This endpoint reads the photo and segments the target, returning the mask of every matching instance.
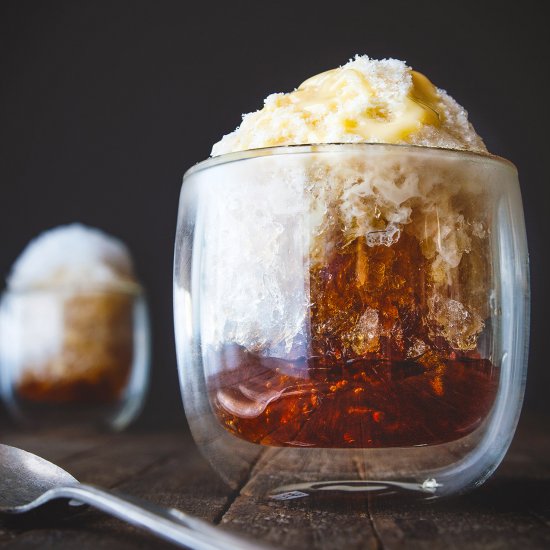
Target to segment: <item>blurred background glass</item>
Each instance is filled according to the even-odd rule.
[[[142,407],[148,387],[150,351],[149,320],[143,291],[135,284],[123,290],[59,288],[4,292],[0,306],[0,394],[8,410],[18,422],[29,427],[97,426],[119,430],[125,428],[137,415]]]

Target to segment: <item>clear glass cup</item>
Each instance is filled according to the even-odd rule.
[[[284,499],[329,491],[370,491],[377,494],[405,493],[430,499],[468,490],[482,483],[499,465],[513,437],[522,402],[525,383],[529,317],[528,257],[520,191],[515,166],[495,156],[423,147],[374,144],[339,144],[270,148],[225,155],[198,164],[185,174],[181,195],[175,250],[174,299],[177,354],[184,406],[195,441],[216,470],[235,488],[255,464],[259,478],[246,489],[257,496]]]
[[[33,427],[63,426],[92,427],[105,427],[116,430],[124,429],[140,413],[148,387],[150,354],[150,336],[148,312],[143,291],[137,284],[128,284],[117,288],[74,288],[62,287],[21,291],[5,291],[0,308],[0,394],[12,416],[21,423]]]

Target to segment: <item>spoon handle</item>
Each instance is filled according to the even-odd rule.
[[[224,550],[230,548],[236,550],[261,550],[262,545],[224,531],[202,520],[193,517],[173,508],[166,508],[126,495],[116,492],[111,492],[89,485],[80,484],[72,486],[58,487],[50,490],[44,495],[48,500],[59,499],[68,499],[89,505],[137,527],[140,527],[170,542],[196,550]]]

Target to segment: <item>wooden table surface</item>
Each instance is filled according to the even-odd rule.
[[[81,481],[118,489],[163,505],[174,507],[281,548],[296,549],[458,549],[471,548],[550,549],[550,434],[547,420],[539,417],[524,416],[507,457],[494,476],[483,486],[472,493],[443,502],[396,503],[364,497],[349,499],[314,501],[303,499],[282,502],[257,500],[242,491],[230,491],[200,455],[185,429],[166,431],[131,431],[120,434],[69,434],[57,431],[34,433],[2,430],[0,438],[2,442],[26,449],[61,465]],[[34,548],[58,550],[71,549],[168,549],[172,546],[93,510],[87,510],[75,516],[41,526],[23,525],[16,529],[0,524],[0,549]],[[258,474],[252,470],[251,478]]]

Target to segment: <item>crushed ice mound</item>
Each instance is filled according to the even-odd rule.
[[[194,262],[193,286],[201,297],[200,317],[202,344],[216,349],[231,342],[253,352],[292,358],[306,355],[312,329],[332,334],[329,324],[312,327],[311,304],[324,299],[311,288],[312,272],[330,277],[329,269],[338,269],[335,262],[364,242],[366,257],[373,256],[372,265],[361,267],[362,256],[357,256],[357,282],[371,294],[375,291],[375,274],[384,256],[390,258],[409,243],[418,249],[421,274],[429,282],[418,290],[427,293],[412,316],[423,316],[422,327],[429,327],[431,339],[443,338],[453,349],[472,350],[484,325],[485,312],[484,293],[484,258],[488,246],[486,211],[487,196],[480,182],[487,181],[487,174],[477,163],[456,163],[456,157],[407,149],[398,154],[382,146],[367,157],[356,151],[310,155],[267,155],[241,162],[224,163],[196,175],[197,215],[194,246],[200,249],[200,261]],[[375,352],[391,331],[377,307],[367,307],[342,337],[356,354]],[[399,266],[388,260],[387,269],[396,269],[394,293],[408,281],[399,279]],[[420,354],[425,340],[411,343],[410,356]],[[392,338],[400,341],[396,326]],[[448,294],[458,288],[460,294]]]
[[[468,120],[467,112],[443,90],[437,88],[422,74],[412,70],[405,62],[394,59],[377,60],[357,55],[345,65],[310,77],[291,93],[274,93],[267,97],[261,110],[244,115],[241,126],[213,146],[212,156],[250,149],[288,145],[334,143],[385,143],[406,144],[486,152],[485,145]]]
[[[7,281],[9,290],[21,290],[69,286],[77,288],[92,285],[111,287],[124,283],[134,282],[132,262],[128,248],[119,240],[97,229],[74,223],[70,225],[58,227],[44,232],[29,243],[15,262]]]
[[[309,247],[308,233],[309,198],[304,194],[305,167],[301,161],[282,165],[279,159],[262,158],[257,162],[233,163],[212,169],[220,175],[216,186],[209,181],[201,185],[202,174],[197,174],[199,198],[196,233],[203,235],[202,243],[195,245],[202,247],[201,320],[203,341],[216,347],[228,341],[256,351],[268,348],[273,352],[288,353],[300,341],[300,334],[304,335],[309,302],[308,282],[305,277]]]

